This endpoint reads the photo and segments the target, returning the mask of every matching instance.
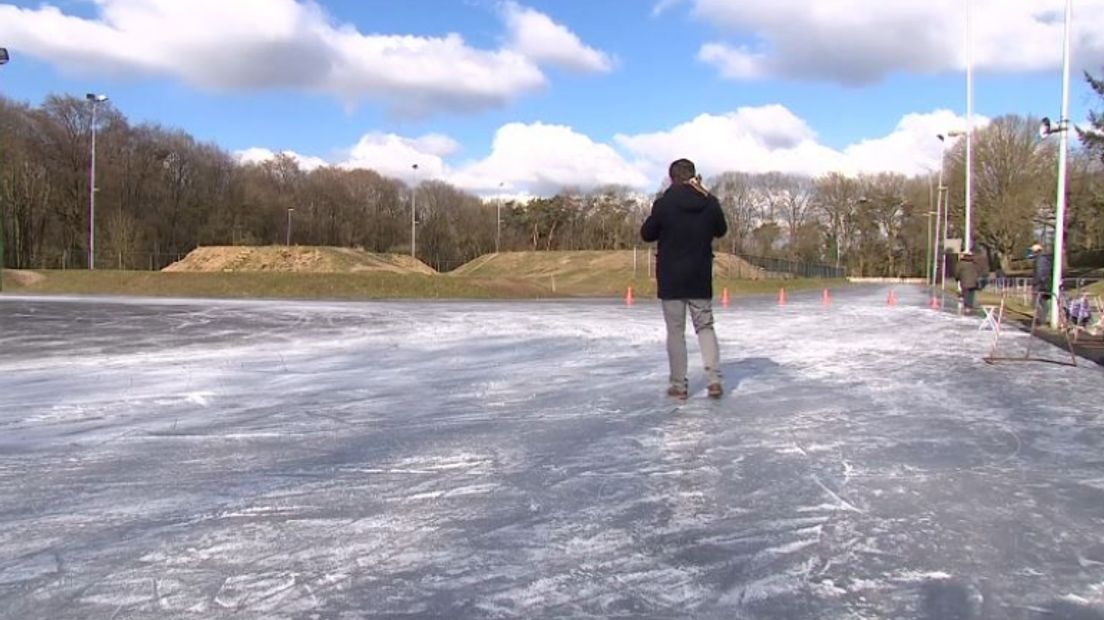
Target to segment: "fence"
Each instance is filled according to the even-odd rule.
[[[139,270],[158,271],[184,258],[187,253],[117,252],[97,252],[95,265],[97,269],[110,270]],[[43,268],[55,268],[63,270],[72,269],[88,269],[88,258],[86,253],[71,253],[66,250],[54,260],[47,260]]]
[[[1034,292],[1033,279],[1025,277],[998,277],[989,280],[987,287],[998,293],[1019,297],[1024,305],[1031,305]],[[1062,291],[1076,291],[1100,281],[1100,277],[1073,277],[1062,279]]]
[[[814,263],[784,259],[749,255],[738,253],[734,255],[747,262],[768,272],[768,278],[770,273],[781,274],[788,274],[795,277],[812,278],[845,278],[845,268],[818,263]]]

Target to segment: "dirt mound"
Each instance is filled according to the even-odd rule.
[[[325,273],[375,272],[434,274],[434,270],[424,263],[409,256],[393,254],[376,254],[352,248],[297,246],[208,246],[195,249],[181,260],[165,268],[165,272],[240,272],[259,271]]]
[[[41,274],[30,271],[10,269],[3,269],[3,278],[17,286],[24,287],[30,287],[44,282],[46,278]]]
[[[771,277],[778,278],[780,274],[773,274],[762,268],[754,265],[743,259],[731,254],[717,253],[714,260],[714,273],[716,278],[731,279],[742,279],[759,280]]]
[[[631,272],[633,268],[633,251],[527,251],[525,252],[506,252],[481,256],[451,272],[458,276],[476,275],[481,276],[498,276],[507,275],[519,277],[543,277],[554,275],[566,277],[598,272]],[[643,272],[646,268],[647,255],[642,251],[638,253],[638,268]]]
[[[544,278],[554,276],[565,283],[573,280],[594,278],[599,274],[634,274],[641,277],[648,277],[654,268],[649,266],[649,260],[654,261],[651,248],[638,250],[635,256],[633,250],[617,251],[550,251],[512,252],[484,255],[462,266],[451,273],[458,275],[533,277]],[[734,279],[762,279],[768,276],[766,271],[730,254],[719,253],[715,256],[714,269],[716,277]]]

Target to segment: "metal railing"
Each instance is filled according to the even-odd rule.
[[[795,277],[810,278],[845,278],[845,268],[826,264],[791,260],[778,258],[757,256],[737,253],[735,256],[769,273],[782,274],[788,274]]]

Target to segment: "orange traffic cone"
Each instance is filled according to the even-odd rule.
[[[625,296],[625,302],[626,306],[632,306],[634,302],[633,290],[631,286],[627,287],[627,292]]]
[[[728,290],[726,286],[723,290],[722,295],[721,302],[723,307],[725,308],[729,307],[730,302],[730,298]]]
[[[896,294],[894,289],[890,289],[889,293],[887,297],[887,305],[891,306],[895,306],[897,302]]]
[[[778,305],[782,306],[786,304],[786,294],[784,288],[780,288],[778,298]]]
[[[825,288],[822,294],[822,302],[824,306],[830,306],[832,302],[831,301],[831,297],[829,289]]]

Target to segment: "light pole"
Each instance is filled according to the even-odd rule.
[[[940,159],[939,183],[936,210],[936,227],[937,237],[939,237],[940,213],[943,216],[941,242],[938,238],[934,247],[934,253],[938,262],[942,265],[940,281],[942,286],[945,286],[945,261],[942,255],[944,251],[948,232],[949,220],[948,188],[944,180],[946,145],[947,139],[963,136],[966,132],[960,131],[951,131],[946,134],[938,134],[937,137],[940,141],[941,152]],[[936,267],[933,262],[933,282],[935,279]]]
[[[973,129],[973,52],[972,29],[972,0],[966,0],[967,74],[967,94],[966,165],[965,210],[963,252],[971,252],[972,232],[972,151]]]
[[[936,238],[933,244],[932,280],[933,286],[938,285],[936,264],[945,262],[942,257],[941,250],[945,242],[946,234],[946,228],[944,224],[943,228],[942,237],[943,241],[940,243],[940,227],[942,223],[940,219],[944,206],[944,197],[946,190],[944,180],[946,141],[947,136],[943,134],[938,134],[941,150],[939,176],[936,206]]]
[[[495,252],[496,254],[500,252],[501,231],[501,222],[502,190],[504,186],[504,182],[499,182],[499,195],[496,201],[496,231]]]
[[[286,247],[290,247],[290,243],[292,222],[292,213],[296,210],[293,208],[288,208],[287,211],[286,241]]]
[[[1069,132],[1069,87],[1070,65],[1070,35],[1072,11],[1072,0],[1067,0],[1065,10],[1064,38],[1063,43],[1063,84],[1061,117],[1056,125],[1052,126],[1049,119],[1044,118],[1040,128],[1040,136],[1045,137],[1053,133],[1060,133],[1055,224],[1053,250],[1053,265],[1049,319],[1051,329],[1057,329],[1059,318],[1059,298],[1063,275],[1064,234],[1066,201],[1068,136]]]
[[[835,276],[838,277],[840,268],[841,258],[841,244],[842,214],[838,213],[837,212],[836,217],[835,246],[836,244]]]
[[[412,195],[411,220],[411,257],[416,259],[416,187],[417,181],[416,176],[418,168],[418,164],[412,164],[412,171],[413,169],[411,191]]]
[[[2,280],[5,254],[4,251],[4,230],[2,213],[0,215],[0,291],[2,291]],[[0,66],[7,64],[10,59],[7,48],[0,47]]]
[[[926,252],[928,256],[925,263],[926,276],[928,276],[929,286],[934,286],[934,272],[935,260],[933,244],[932,216],[937,215],[936,211],[929,210],[926,215],[928,240],[928,244],[926,248]]]
[[[96,182],[96,114],[98,105],[108,100],[107,95],[88,93],[85,98],[91,103],[91,154],[89,200],[89,241],[88,260],[89,270],[94,270],[95,240],[95,204]]]

